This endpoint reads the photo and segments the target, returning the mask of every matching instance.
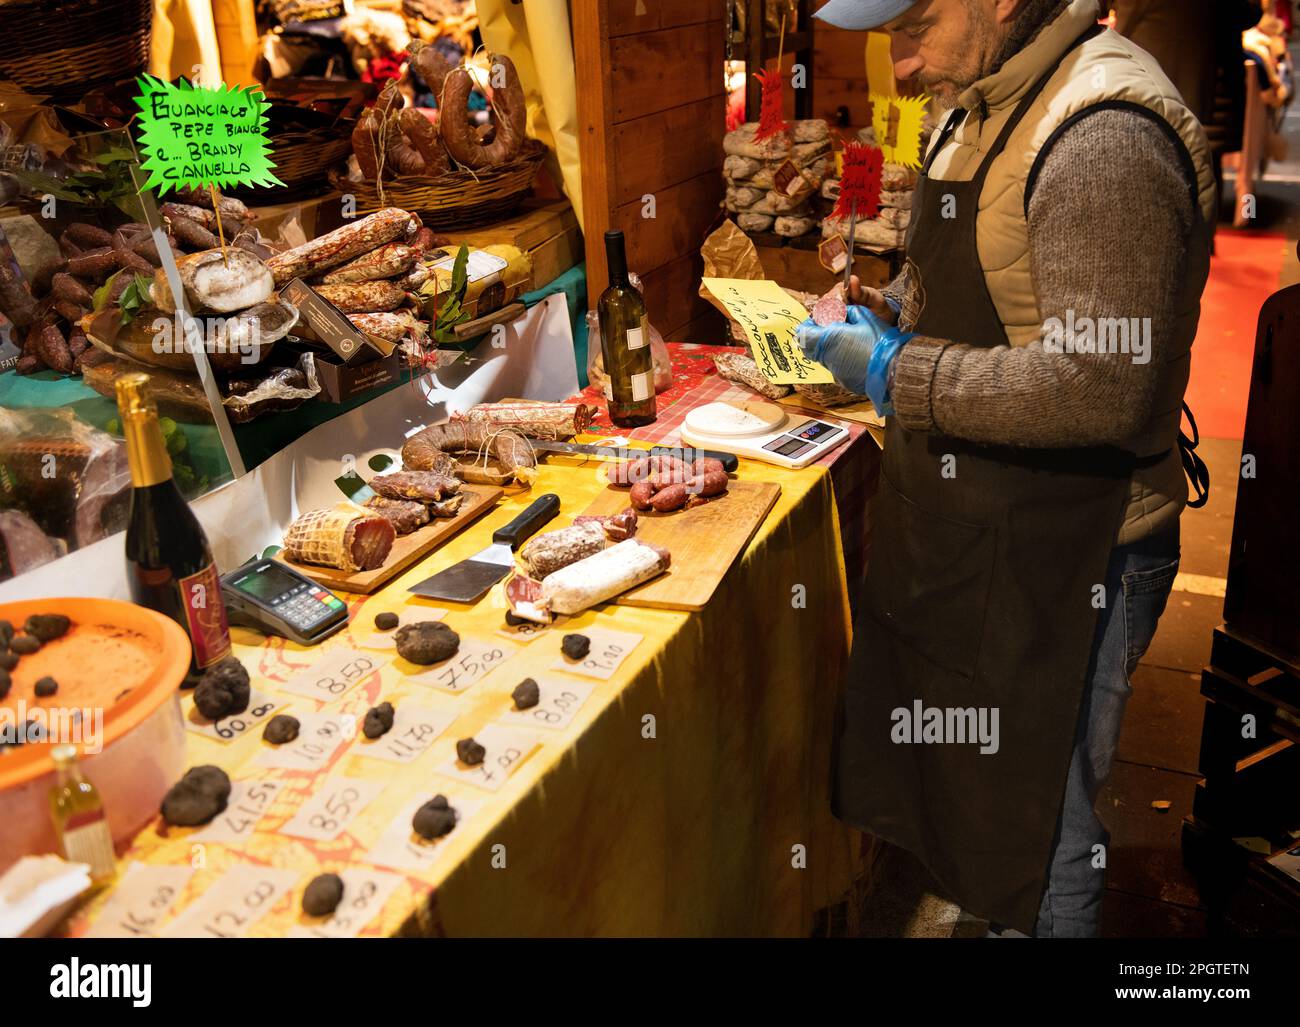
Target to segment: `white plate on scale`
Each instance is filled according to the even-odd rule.
[[[849,431],[841,425],[800,415],[791,416],[785,409],[773,403],[756,400],[736,403],[714,402],[698,407],[686,415],[681,432],[684,441],[696,447],[718,449],[792,468],[802,468],[815,461],[849,439]]]

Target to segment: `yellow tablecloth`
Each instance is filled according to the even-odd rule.
[[[181,912],[238,862],[288,869],[297,875],[287,894],[233,933],[273,937],[317,922],[300,913],[301,891],[317,873],[357,866],[391,823],[415,800],[445,794],[453,804],[479,803],[438,846],[438,857],[426,870],[403,878],[361,935],[807,935],[814,912],[842,899],[856,869],[856,837],[832,818],[828,810],[829,754],[834,698],[848,656],[850,622],[831,479],[822,467],[793,471],[742,460],[739,477],[778,481],[782,496],[703,612],[689,613],[608,605],[572,618],[531,641],[462,695],[440,694],[406,680],[396,658],[328,706],[276,689],[284,679],[339,647],[366,648],[377,612],[439,608],[462,638],[500,641],[504,604],[499,585],[474,608],[412,598],[406,587],[486,546],[491,534],[543,491],[557,492],[564,506],[552,529],[581,513],[602,487],[593,463],[552,457],[531,492],[516,495],[372,597],[347,596],[352,619],[348,629],[313,650],[237,628],[236,649],[258,689],[285,703],[279,712],[348,711],[359,719],[375,703],[412,701],[460,715],[413,764],[399,765],[366,757],[360,733],[333,760],[327,771],[386,784],[335,841],[309,842],[279,832],[322,783],[326,774],[257,767],[253,760],[269,747],[258,728],[229,743],[189,733],[190,764],[217,763],[237,782],[251,777],[285,783],[252,835],[240,844],[194,843],[195,830],[146,826],[118,863],[196,865],[170,916]],[[496,793],[444,777],[436,771],[455,757],[455,743],[512,710],[511,691],[526,676],[570,677],[551,670],[564,633],[592,627],[642,634],[644,638],[608,682],[576,677],[595,688],[565,731],[536,731],[541,743]],[[116,892],[112,887],[72,919],[70,933],[83,934]]]

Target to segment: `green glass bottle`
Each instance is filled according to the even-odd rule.
[[[605,392],[612,424],[622,427],[636,427],[652,423],[656,417],[654,375],[648,318],[643,297],[629,282],[623,232],[607,231],[605,238],[610,283],[599,299],[598,312],[604,368],[608,380]]]

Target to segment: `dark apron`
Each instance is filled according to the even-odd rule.
[[[1032,934],[1045,885],[1097,618],[1093,587],[1103,582],[1127,501],[1135,458],[1116,449],[1031,450],[982,446],[937,434],[909,432],[892,417],[887,424],[880,489],[873,508],[875,543],[858,616],[837,741],[833,803],[837,816],[916,854],[963,909]],[[954,114],[924,167],[915,197],[908,252],[926,297],[916,333],[988,348],[1009,342],[987,288],[976,245],[976,212],[988,169],[1051,74],[1050,70],[1022,100],[971,182],[930,180],[928,166],[956,126]],[[996,754],[981,754],[978,740],[962,743],[948,712],[981,708],[998,713]],[[938,743],[901,740],[924,736],[925,712],[936,708],[952,726]]]

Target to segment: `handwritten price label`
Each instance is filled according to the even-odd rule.
[[[294,870],[240,864],[228,871],[162,931],[164,937],[236,938],[242,936],[269,912],[292,887],[299,874]]]
[[[344,887],[342,900],[332,915],[323,919],[302,916],[310,925],[296,925],[286,933],[289,938],[343,938],[356,936],[382,909],[402,881],[399,875],[367,868],[350,868],[339,871]]]
[[[295,770],[318,770],[328,766],[340,747],[350,742],[358,733],[356,718],[350,714],[317,712],[300,714],[300,735],[292,742],[262,751],[253,763],[257,766]]]
[[[455,758],[437,769],[437,773],[491,791],[499,790],[509,777],[540,744],[536,736],[527,730],[492,723],[475,733],[474,738],[486,751],[482,763],[472,766],[463,764]]]
[[[432,792],[409,803],[388,826],[376,844],[364,857],[367,862],[399,871],[422,872],[429,870],[446,849],[445,842],[456,835],[481,807],[481,801],[448,795],[449,804],[456,814],[456,823],[451,832],[439,839],[426,840],[415,833],[412,827],[412,819],[417,809],[437,793]]]
[[[515,625],[509,625],[496,631],[496,634],[504,638],[509,639],[518,643],[525,644],[534,640],[549,630],[548,626],[531,622],[525,622]]]
[[[99,916],[86,932],[86,937],[103,938],[153,937],[160,923],[169,913],[194,872],[190,866],[152,866],[134,862],[122,877]]]
[[[320,841],[333,841],[347,826],[383,789],[386,782],[354,779],[339,775],[333,775],[326,779],[320,788],[280,830],[281,834]]]
[[[463,694],[519,651],[519,647],[504,641],[495,642],[479,638],[464,638],[457,654],[450,659],[434,665],[430,669],[408,676],[407,680],[415,684],[453,694]]]
[[[192,837],[195,842],[230,844],[241,841],[252,835],[260,819],[275,801],[283,787],[283,782],[267,780],[241,780],[233,783],[231,796],[226,809],[207,826]]]
[[[186,700],[186,726],[191,732],[226,743],[235,741],[270,717],[285,702],[253,688],[250,692],[249,704],[244,712],[226,717],[216,721],[209,721],[201,716],[193,704],[192,697]]]
[[[512,707],[501,719],[502,723],[525,727],[539,727],[554,730],[564,730],[597,686],[593,684],[568,680],[538,679],[539,701],[537,705],[525,710],[519,710]]]
[[[404,764],[412,762],[424,753],[429,747],[458,717],[459,711],[440,710],[418,705],[410,701],[400,701],[396,707],[393,727],[377,740],[361,739],[354,750],[354,754]]]
[[[331,702],[337,700],[370,675],[376,672],[389,661],[386,657],[346,647],[330,650],[315,665],[296,675],[280,686],[281,690],[323,702]]]
[[[591,645],[587,656],[579,660],[572,660],[560,653],[550,668],[608,681],[615,674],[623,662],[643,639],[643,635],[596,627],[592,627],[581,632],[590,639]]]
[[[395,635],[402,625],[419,621],[442,621],[449,611],[439,608],[421,607],[417,610],[396,611],[399,618],[398,627],[388,631],[377,631],[361,640],[359,644],[367,648],[396,651]]]

